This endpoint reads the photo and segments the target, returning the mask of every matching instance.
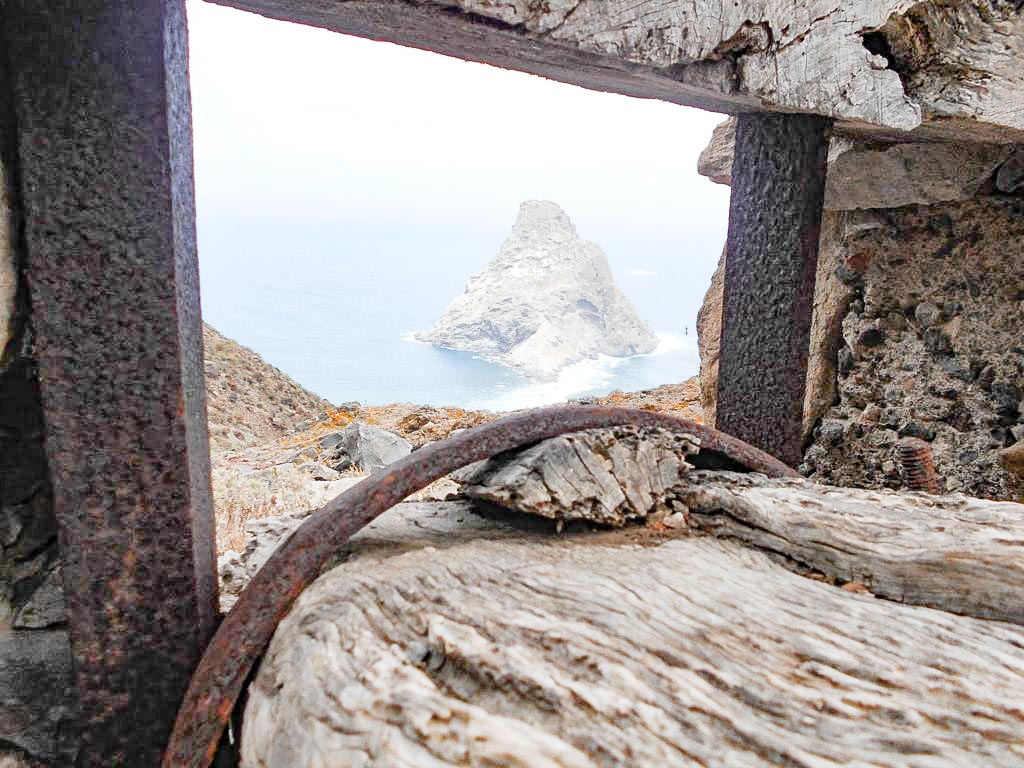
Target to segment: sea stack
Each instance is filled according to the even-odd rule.
[[[417,334],[417,338],[443,348],[470,352],[507,366],[535,379],[551,380],[568,364],[603,355],[623,357],[652,352],[658,343],[650,328],[641,320],[627,297],[614,283],[605,254],[597,244],[580,239],[570,219],[558,204],[548,201],[527,201],[520,205],[517,221],[498,254],[483,270],[471,278],[464,294],[454,300],[429,332]]]

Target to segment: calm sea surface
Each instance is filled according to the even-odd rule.
[[[696,175],[698,159],[721,116],[653,100],[628,98],[397,46],[275,21],[207,3],[188,2],[201,289],[205,318],[221,332],[254,350],[303,385],[335,403],[353,400],[372,405],[399,401],[506,409],[680,381],[698,372],[694,320],[726,236],[729,189]],[[552,199],[564,208],[583,237],[599,244],[607,254],[616,280],[663,341],[659,353],[631,359],[587,361],[565,371],[556,383],[537,384],[477,358],[409,341],[413,332],[429,329],[470,278],[494,257],[513,225],[521,200]]]
[[[429,328],[452,299],[463,291],[469,276],[483,267],[496,253],[509,230],[443,230],[421,225],[403,229],[333,222],[296,229],[219,221],[215,226],[200,227],[200,262],[204,318],[222,333],[251,348],[306,387],[335,403],[353,400],[366,404],[406,402],[504,410],[559,402],[571,397],[605,394],[616,389],[635,390],[684,379],[698,373],[695,320],[721,241],[688,242],[685,233],[580,232],[604,247],[617,282],[662,340],[657,353],[625,359],[608,358],[583,362],[564,370],[556,382],[539,384],[469,354],[437,349],[411,340],[411,333]]]

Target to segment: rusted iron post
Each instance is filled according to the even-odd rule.
[[[829,120],[814,115],[740,114],[737,125],[725,272],[716,427],[754,445],[795,467],[801,461],[802,417],[821,216],[824,197]]]
[[[80,766],[158,766],[188,681],[215,626],[216,588],[196,258],[186,26],[183,0],[9,0],[2,6],[3,30],[12,65],[28,278],[46,432],[46,445],[58,518],[75,681],[80,706]]]

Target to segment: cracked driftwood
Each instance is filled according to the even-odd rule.
[[[664,430],[625,426],[609,429],[578,432],[547,440],[519,452],[503,454],[467,467],[452,476],[464,485],[462,491],[468,497],[497,504],[517,511],[558,520],[586,520],[607,525],[621,526],[656,512],[667,512],[666,497],[690,468],[686,459],[699,451],[698,439]]]
[[[482,516],[467,503],[401,504],[360,533],[343,554],[344,561],[307,590],[281,625],[249,691],[242,738],[244,765],[250,768],[359,765],[646,766],[685,765],[776,766],[905,766],[1024,765],[1024,627],[851,593],[793,573],[778,558],[738,541],[634,528],[553,536],[548,522],[520,516]],[[819,488],[806,483],[765,483],[761,478],[691,473],[689,498],[697,524],[719,520],[718,531],[752,538],[777,525],[781,534],[766,542],[773,551],[791,551],[838,575],[855,575],[880,585],[934,577],[934,561],[976,562],[943,578],[950,592],[960,591],[968,613],[985,613],[996,599],[991,580],[1004,578],[1004,616],[1024,586],[1020,568],[1005,559],[1024,537],[1024,506]],[[915,537],[928,559],[885,557],[910,546]],[[847,566],[863,557],[872,567]]]

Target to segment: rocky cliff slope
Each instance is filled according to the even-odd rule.
[[[638,316],[627,298],[615,285],[604,253],[596,244],[581,240],[568,216],[557,204],[545,201],[530,201],[522,203],[515,226],[494,260],[470,280],[466,292],[451,303],[434,327],[417,338],[444,348],[471,352],[508,366],[534,378],[551,379],[565,365],[602,354],[620,357],[651,352],[656,348],[656,336]]]
[[[208,325],[204,324],[205,373],[209,430],[211,449],[215,451],[240,448],[280,437],[301,421],[318,417],[330,409],[330,403],[302,387],[284,373],[269,364],[254,352],[223,336]]]
[[[364,407],[355,402],[334,407],[305,390],[256,355],[207,327],[208,414],[213,456],[211,460],[218,552],[245,549],[245,531],[261,519],[301,517],[338,495],[364,474],[365,466],[344,467],[336,455],[340,436],[354,426],[369,426],[389,432],[416,447],[447,437],[455,430],[466,429],[499,418],[502,414],[440,406],[427,406],[404,403]],[[696,379],[632,393],[614,392],[605,397],[576,401],[581,403],[640,408],[701,421],[700,392]],[[423,492],[423,499],[445,498],[452,484],[442,483]],[[241,381],[252,389],[242,390]]]

